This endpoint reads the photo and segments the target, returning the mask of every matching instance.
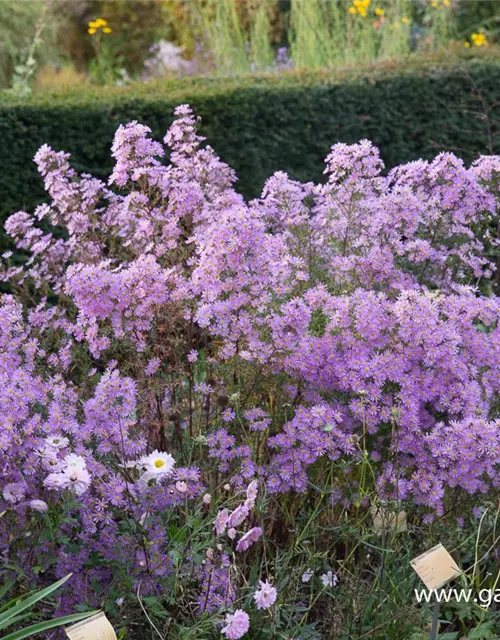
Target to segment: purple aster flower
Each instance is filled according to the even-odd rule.
[[[26,493],[26,484],[23,482],[16,482],[14,483],[9,483],[4,487],[3,492],[3,496],[6,501],[10,503],[15,504],[21,501],[24,497]]]

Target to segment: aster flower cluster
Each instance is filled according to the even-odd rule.
[[[2,416],[2,434],[0,443],[2,520],[0,539],[2,553],[18,564],[32,580],[39,579],[30,571],[36,565],[60,578],[73,571],[72,589],[65,594],[62,606],[65,611],[85,599],[93,606],[99,602],[99,592],[88,594],[88,580],[94,580],[105,590],[114,578],[109,568],[113,563],[121,566],[125,577],[143,585],[146,593],[158,589],[158,581],[169,569],[164,518],[177,506],[200,497],[205,490],[196,467],[175,467],[174,457],[166,451],[147,453],[147,440],[137,423],[136,385],[131,379],[120,375],[113,363],[101,375],[86,398],[80,396],[74,384],[55,371],[57,362],[45,370],[36,364],[47,356],[41,346],[37,323],[28,327],[24,322],[22,306],[11,296],[5,296],[0,306],[2,355],[0,392],[2,405],[9,408]],[[32,552],[25,534],[40,537],[40,542]],[[93,558],[97,555],[103,560],[96,568]],[[142,538],[147,545],[138,544]]]
[[[244,564],[245,553],[265,534],[265,526],[253,526],[258,487],[278,501],[280,493],[311,491],[323,465],[343,461],[353,467],[370,458],[372,487],[383,500],[406,500],[426,512],[439,515],[458,493],[483,494],[499,486],[500,474],[498,399],[500,388],[500,299],[495,293],[498,241],[492,230],[498,225],[500,157],[481,157],[470,168],[452,154],[403,165],[384,175],[379,151],[369,142],[334,145],[327,159],[324,184],[298,183],[279,171],[265,183],[261,197],[247,203],[233,186],[237,176],[198,135],[196,118],[188,105],[181,105],[165,138],[171,164],[164,164],[165,147],[151,139],[149,128],[134,121],[119,128],[111,151],[116,164],[108,183],[72,170],[69,155],[44,145],[34,157],[51,200],[30,213],[16,212],[6,221],[6,231],[28,258],[21,266],[5,255],[0,274],[12,293],[0,296],[0,508],[0,546],[2,554],[28,574],[35,565],[60,577],[73,570],[72,590],[62,599],[65,607],[89,596],[88,584],[101,584],[102,594],[119,576],[148,593],[160,592],[174,573],[166,523],[186,524],[193,503],[205,519],[207,539],[215,536],[217,549],[184,578],[198,588],[192,599],[201,615],[230,607],[237,600],[239,584],[233,577],[234,562]],[[221,481],[246,496],[237,506],[213,512],[205,486],[220,492]],[[239,638],[250,628],[246,612],[229,613],[223,632],[227,638]],[[260,609],[273,605],[277,593],[263,580],[254,600]],[[351,475],[333,478],[337,497],[349,502]],[[34,549],[26,543],[26,530],[42,540]]]

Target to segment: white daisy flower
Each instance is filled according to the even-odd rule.
[[[160,452],[156,450],[155,451],[141,459],[141,464],[148,474],[157,475],[170,475],[175,465],[175,461],[172,455],[165,452]]]

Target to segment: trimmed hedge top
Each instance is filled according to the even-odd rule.
[[[331,145],[338,141],[352,143],[366,137],[379,147],[387,167],[421,158],[430,158],[444,150],[453,151],[468,163],[480,154],[500,152],[500,64],[474,60],[458,64],[420,68],[415,66],[402,73],[390,67],[347,79],[343,74],[319,73],[225,79],[191,79],[123,88],[96,89],[36,95],[24,100],[0,92],[0,220],[20,209],[30,210],[45,199],[42,181],[32,160],[37,149],[44,143],[71,153],[73,166],[78,170],[106,178],[112,167],[110,148],[114,133],[119,124],[135,119],[150,126],[156,139],[161,139],[172,120],[174,106],[189,102],[202,119],[201,132],[223,160],[235,169],[239,178],[238,188],[246,196],[253,197],[259,194],[266,179],[276,170],[285,170],[293,179],[321,181],[325,158]]]

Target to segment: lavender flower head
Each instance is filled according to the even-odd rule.
[[[237,640],[245,635],[248,631],[250,627],[250,620],[248,614],[241,609],[237,609],[233,614],[227,614],[225,621],[226,624],[220,632],[229,640]]]

